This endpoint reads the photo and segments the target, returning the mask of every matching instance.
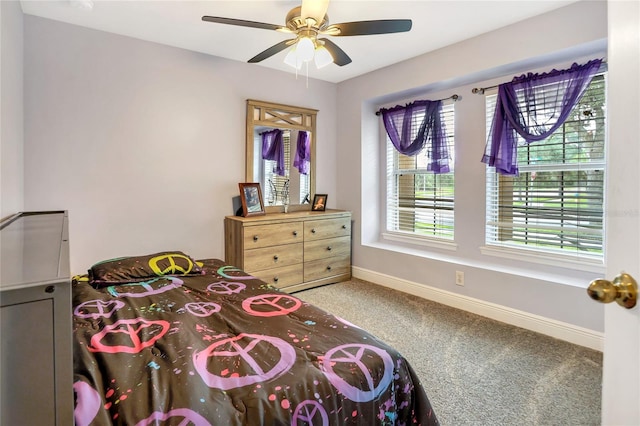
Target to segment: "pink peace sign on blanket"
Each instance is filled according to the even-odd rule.
[[[237,336],[222,339],[214,343],[203,351],[194,353],[193,358],[195,369],[207,386],[227,390],[245,386],[277,378],[289,370],[295,362],[295,349],[285,341],[276,337],[241,333]],[[209,371],[209,366],[216,366],[220,371]],[[216,358],[216,362],[210,362],[210,358]],[[277,352],[279,356],[274,356]]]
[[[318,401],[310,400],[305,400],[296,406],[291,423],[293,425],[297,425],[300,423],[306,425],[329,426],[329,420],[326,411]]]
[[[198,317],[207,317],[221,310],[221,306],[213,302],[192,302],[185,305],[185,309],[190,313]]]
[[[269,317],[273,316],[286,315],[297,310],[302,304],[300,300],[291,296],[283,294],[266,294],[264,295],[256,296],[245,299],[242,303],[242,306],[245,311],[255,316]]]
[[[124,302],[116,300],[106,301],[97,299],[95,300],[87,301],[77,306],[74,310],[74,315],[80,318],[95,319],[103,317],[105,318],[109,318],[119,309],[125,305]]]
[[[206,420],[202,415],[190,409],[184,408],[176,408],[165,413],[157,411],[147,418],[137,423],[136,426],[144,426],[166,424],[202,426],[211,426],[211,423]]]
[[[363,344],[345,344],[329,350],[323,358],[321,368],[332,384],[347,398],[356,402],[365,402],[377,398],[391,383],[393,376],[393,360],[385,350],[374,346]],[[382,376],[376,385],[376,379],[363,360],[366,358],[370,359],[380,359],[383,368]],[[361,388],[350,383],[361,383]],[[359,376],[358,380],[354,380],[354,376]]]
[[[239,282],[233,282],[221,281],[219,282],[211,283],[207,288],[207,290],[217,294],[232,294],[239,293],[246,288],[246,284]]]
[[[141,351],[145,348],[150,347],[168,331],[170,326],[169,322],[161,320],[153,321],[146,320],[142,318],[127,320],[120,320],[112,324],[106,326],[99,332],[92,336],[88,348],[91,352],[124,353],[137,353]]]

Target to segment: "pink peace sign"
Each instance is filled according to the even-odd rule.
[[[305,400],[296,406],[291,423],[292,426],[296,426],[300,422],[305,425],[318,425],[327,426],[329,425],[329,421],[327,413],[323,406],[319,402],[312,400]]]
[[[193,358],[195,369],[207,386],[227,390],[245,386],[277,378],[289,370],[294,363],[296,358],[295,349],[285,341],[276,337],[241,333],[237,336],[220,340],[211,345],[203,351],[194,353]],[[221,372],[210,372],[207,367],[215,365],[221,366],[234,365],[239,372],[229,374],[228,368],[224,368],[225,374]],[[278,361],[273,364],[275,358],[272,354],[275,349],[280,355]],[[208,362],[211,357],[219,358],[219,362]],[[243,371],[250,371],[250,374],[240,375]]]
[[[330,381],[344,396],[353,401],[358,402],[364,402],[372,400],[376,398],[388,387],[392,380],[393,376],[393,360],[385,350],[374,346],[363,344],[345,344],[334,348],[328,351],[323,359],[321,368]],[[372,361],[377,358],[382,361],[384,370],[382,377],[376,386],[374,378],[363,360],[365,357]],[[334,365],[342,364],[347,364],[346,370],[350,376],[348,381],[339,374],[334,371]],[[362,374],[362,379],[361,384],[366,385],[366,389],[362,389],[352,385],[348,382],[354,383],[353,376],[358,369]],[[376,362],[376,369],[378,365]]]
[[[186,310],[193,315],[199,317],[206,317],[211,315],[220,311],[221,309],[220,305],[213,302],[192,302],[186,304],[185,307]]]
[[[167,425],[172,424],[182,425],[207,426],[211,426],[211,424],[200,414],[190,409],[184,408],[170,410],[166,413],[157,411],[147,418],[137,423],[136,426],[160,425],[160,422],[166,422]]]
[[[87,301],[77,306],[74,311],[74,315],[80,318],[88,318],[95,319],[103,317],[105,318],[109,318],[119,309],[125,305],[124,302],[115,300],[111,301],[105,301],[97,299],[95,300]]]
[[[235,283],[231,282],[221,281],[220,282],[212,283],[206,289],[214,293],[221,294],[228,294],[226,295],[232,294],[239,293],[246,288],[245,284],[239,282]]]
[[[169,322],[160,320],[151,321],[139,318],[128,320],[121,320],[106,326],[99,332],[92,336],[88,348],[91,352],[124,353],[137,353],[141,351],[145,348],[150,347],[168,331],[170,326]]]
[[[297,310],[302,304],[300,300],[291,296],[283,294],[263,294],[265,295],[256,296],[245,299],[242,303],[242,306],[245,311],[255,316],[269,317],[273,316],[286,315]],[[258,307],[260,310],[253,309]]]

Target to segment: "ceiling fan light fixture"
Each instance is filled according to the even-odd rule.
[[[299,61],[306,62],[311,61],[314,57],[315,45],[311,38],[307,37],[301,37],[297,43],[295,49],[297,57]]]
[[[300,70],[302,66],[302,61],[298,60],[298,59],[296,51],[296,46],[293,46],[289,51],[285,57],[284,62],[288,65],[298,70]]]
[[[315,50],[315,54],[314,58],[316,67],[320,69],[334,62],[334,59],[326,47],[322,46],[317,46],[319,47]]]

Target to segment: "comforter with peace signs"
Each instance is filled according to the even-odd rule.
[[[268,285],[221,261],[201,260],[202,270],[198,275],[156,277],[152,279],[95,288],[85,281],[73,281],[75,421],[78,426],[118,424],[135,425],[387,425],[438,424],[426,395],[411,367],[399,353],[362,329]]]

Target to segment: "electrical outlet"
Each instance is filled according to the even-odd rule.
[[[464,286],[464,272],[460,271],[456,271],[455,280],[456,285],[463,286]]]

